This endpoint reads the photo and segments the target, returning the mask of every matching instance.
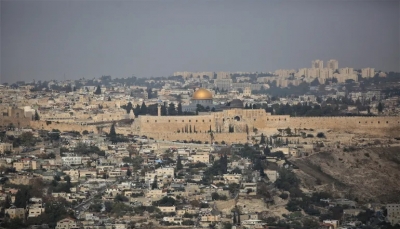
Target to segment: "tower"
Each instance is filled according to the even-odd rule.
[[[322,69],[323,67],[323,61],[321,60],[316,60],[312,61],[312,68],[317,69]]]
[[[158,108],[157,106],[158,110],[158,116],[161,116],[161,105],[162,104],[158,103]]]
[[[332,59],[328,61],[327,64],[327,68],[328,68],[334,71],[338,69],[338,61],[333,59]]]

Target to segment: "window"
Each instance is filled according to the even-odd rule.
[[[388,124],[388,121],[385,122]]]

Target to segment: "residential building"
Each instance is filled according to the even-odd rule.
[[[78,220],[68,217],[57,222],[57,225],[55,229],[80,229],[81,227],[81,226]]]
[[[375,76],[375,72],[374,68],[365,68],[361,69],[361,77],[364,78],[371,78]]]
[[[7,209],[5,209],[5,213],[6,215],[8,214],[11,219],[18,218],[19,218],[24,220],[25,218],[26,210],[23,208],[17,208],[14,206],[11,207]]]
[[[337,70],[339,66],[338,65],[338,61],[333,59],[332,59],[328,61],[327,62],[327,66],[325,66],[329,69],[333,70],[333,71]]]
[[[62,159],[62,164],[65,165],[71,166],[72,165],[78,165],[82,164],[82,157],[78,156],[68,156],[60,158]]]
[[[312,61],[312,68],[315,68],[313,69],[317,68],[322,69],[323,67],[323,61],[321,60],[316,60]]]
[[[157,206],[160,210],[162,213],[169,213],[176,212],[176,207],[174,206]]]
[[[13,150],[13,145],[10,143],[0,143],[0,154],[4,154],[4,152],[8,151],[12,152]]]
[[[230,90],[232,87],[232,79],[228,78],[219,78],[215,80],[214,81],[214,86],[220,90]],[[247,86],[247,83],[246,84]]]
[[[390,223],[391,225],[400,224],[400,204],[388,204],[386,205],[387,213],[387,219]]]
[[[13,163],[13,167],[14,167],[16,171],[31,170],[36,170],[37,168],[37,163],[36,161],[29,158],[25,158]]]
[[[197,153],[193,155],[191,155],[192,160],[194,163],[199,162],[208,164],[209,162],[209,154],[207,153],[201,153],[197,154]]]

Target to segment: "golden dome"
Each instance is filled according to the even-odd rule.
[[[209,91],[203,88],[201,88],[194,92],[194,93],[192,97],[193,100],[208,100],[213,99],[212,93]]]

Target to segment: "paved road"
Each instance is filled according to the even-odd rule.
[[[82,212],[83,212],[89,208],[93,201],[96,194],[102,193],[109,187],[114,185],[118,183],[118,181],[116,181],[112,183],[107,183],[106,185],[99,188],[91,192],[91,197],[85,200],[81,203],[73,208],[78,219],[81,217]],[[76,213],[79,212],[78,214]]]

